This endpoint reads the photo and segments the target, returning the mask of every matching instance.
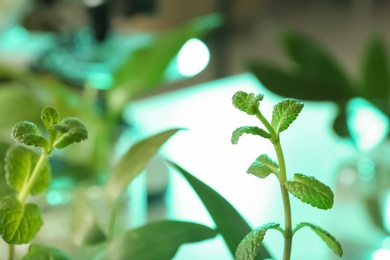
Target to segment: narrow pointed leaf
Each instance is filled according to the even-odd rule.
[[[24,244],[28,243],[35,237],[37,233],[40,229],[43,224],[43,221],[37,205],[30,203],[24,205],[18,201],[16,197],[12,196],[8,196],[0,199],[0,233],[2,236],[3,240],[9,244]]]
[[[26,144],[26,145],[44,148],[47,147],[48,144],[46,140],[42,135],[41,131],[39,129],[34,123],[26,121],[21,121],[14,126],[12,130],[12,135],[13,139],[20,143]]]
[[[67,117],[69,118],[65,118],[55,125],[53,125],[53,129],[61,133],[61,137],[60,135],[59,140],[56,144],[55,142],[55,147],[60,149],[65,147],[71,144],[71,143],[80,142],[87,139],[88,137],[88,132],[85,126],[78,118],[72,117]]]
[[[34,244],[30,245],[30,246],[27,254],[20,259],[25,260],[70,260],[70,257],[69,257],[64,253],[60,250],[56,248]]]
[[[281,225],[277,223],[268,223],[248,233],[238,246],[236,251],[235,258],[237,260],[254,260],[259,251],[260,247],[262,246],[262,242],[265,236],[266,232],[270,229],[276,229]]]
[[[109,258],[113,260],[134,259],[150,260],[171,259],[175,256],[180,246],[187,243],[191,243],[213,238],[217,235],[216,231],[206,226],[195,223],[176,221],[163,220],[156,222],[150,223],[139,228],[127,231],[125,234],[117,238],[109,245],[108,252]]]
[[[254,115],[259,106],[260,101],[262,100],[264,96],[260,94],[255,96],[253,93],[247,93],[242,91],[238,91],[233,95],[232,100],[232,104],[238,109],[248,114],[249,115]]]
[[[305,222],[303,222],[298,225],[297,226],[294,230],[297,230],[301,228],[306,226],[312,229],[327,245],[334,253],[335,254],[341,257],[343,254],[343,250],[341,244],[333,236],[323,229],[313,224]]]
[[[278,172],[278,164],[268,157],[268,155],[264,154],[258,157],[255,162],[253,162],[249,168],[248,167],[247,173],[252,174],[260,178],[264,178],[271,174],[272,173],[277,174]]]
[[[270,134],[263,129],[253,126],[243,126],[245,127],[240,127],[233,131],[231,139],[231,141],[233,144],[237,144],[239,139],[243,134],[247,134],[258,135],[265,138],[270,138],[271,136],[271,134]]]
[[[218,232],[222,235],[232,255],[234,256],[238,245],[243,238],[251,231],[251,227],[248,224],[232,205],[218,193],[210,187],[173,162],[169,162],[189,183],[195,191],[207,209],[210,215],[216,224]],[[271,256],[262,244],[259,248],[258,259],[262,259],[271,258]]]
[[[22,145],[17,144],[10,147],[7,151],[5,158],[5,171],[7,183],[9,187],[16,191],[20,191],[30,178],[33,170],[39,159],[39,155],[34,151]],[[51,174],[50,165],[46,162],[40,170],[38,178],[34,184],[31,190],[31,194],[34,195],[38,194],[44,191],[50,184]]]
[[[287,181],[286,186],[287,190],[294,196],[302,201],[320,209],[324,209],[324,210],[332,208],[333,204],[334,195],[331,189],[326,185],[319,181],[315,178],[310,176],[306,176],[302,174],[294,174],[293,181]]]
[[[297,117],[301,111],[303,107],[303,103],[300,102],[296,100],[290,99],[286,99],[282,101],[275,105],[273,112],[271,124],[277,133],[279,133],[287,129],[290,125]]]
[[[140,174],[144,169],[151,158],[155,156],[162,145],[171,137],[181,129],[170,129],[140,141],[133,145],[126,153],[116,165],[115,165],[105,188],[105,194],[107,198],[110,202],[114,202],[117,198],[134,178]]]

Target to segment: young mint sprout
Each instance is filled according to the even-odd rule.
[[[271,229],[275,229],[282,232],[284,239],[284,243],[283,260],[289,260],[291,256],[293,235],[301,228],[305,226],[310,227],[328,246],[337,255],[342,256],[343,252],[340,243],[326,231],[319,227],[313,224],[304,222],[292,229],[291,208],[289,194],[314,207],[325,210],[332,208],[334,195],[330,188],[313,177],[304,175],[300,173],[295,173],[292,179],[288,181],[285,160],[280,140],[280,133],[288,129],[292,122],[297,118],[303,107],[302,103],[293,99],[285,99],[274,106],[271,123],[266,119],[259,109],[260,101],[262,101],[264,96],[251,94],[240,91],[233,96],[232,100],[235,107],[249,115],[255,115],[266,129],[263,129],[256,126],[245,126],[237,128],[233,133],[231,140],[233,144],[237,144],[240,137],[244,134],[248,134],[257,135],[267,139],[273,144],[277,158],[277,162],[275,162],[265,154],[260,155],[250,166],[246,172],[260,178],[265,178],[274,173],[279,181],[283,201],[285,221],[284,229],[277,223],[268,223],[252,231],[242,240],[237,249],[236,254],[236,260],[250,260],[255,258],[267,231]]]

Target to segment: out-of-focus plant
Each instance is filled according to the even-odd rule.
[[[252,60],[248,62],[248,68],[259,80],[269,90],[281,96],[303,100],[316,101],[329,101],[335,103],[338,108],[338,113],[334,121],[333,126],[335,133],[342,137],[352,137],[351,129],[347,126],[348,116],[347,104],[350,100],[357,97],[366,99],[378,108],[385,115],[390,119],[390,74],[389,61],[384,41],[379,36],[374,36],[370,38],[363,53],[360,65],[360,70],[357,78],[350,77],[343,69],[341,64],[320,44],[314,40],[308,37],[292,31],[283,31],[280,35],[280,43],[289,61],[288,66],[284,68],[262,60]]]

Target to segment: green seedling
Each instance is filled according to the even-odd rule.
[[[233,133],[231,140],[233,144],[237,144],[238,140],[244,134],[249,134],[256,135],[269,140],[272,144],[276,153],[277,162],[273,161],[268,155],[264,154],[260,155],[248,168],[247,173],[251,174],[259,178],[263,179],[273,174],[276,176],[279,182],[284,206],[284,212],[285,222],[283,227],[278,223],[268,223],[263,225],[247,234],[238,246],[235,256],[237,260],[246,260],[255,259],[267,231],[273,229],[280,231],[284,238],[284,244],[283,259],[288,260],[291,256],[293,235],[300,229],[304,227],[309,227],[322,239],[335,254],[341,257],[343,253],[340,243],[331,235],[326,231],[319,227],[313,224],[305,222],[300,223],[293,228],[292,225],[290,200],[289,193],[303,202],[320,209],[325,210],[332,208],[334,199],[334,194],[330,188],[312,176],[307,176],[300,173],[295,173],[291,179],[287,179],[287,173],[284,156],[281,144],[280,133],[288,129],[291,123],[297,118],[303,107],[302,103],[293,99],[286,99],[278,103],[274,108],[271,122],[266,119],[259,109],[260,102],[263,100],[263,95],[255,95],[239,91],[233,97],[233,106],[249,115],[254,116],[261,122],[265,129],[254,126],[245,126],[237,128]]]
[[[43,224],[43,220],[39,208],[36,204],[26,201],[30,195],[37,195],[43,193],[46,188],[50,185],[51,173],[50,167],[48,159],[54,148],[61,149],[75,142],[79,142],[87,139],[88,133],[86,128],[81,121],[73,117],[69,117],[61,119],[60,115],[56,109],[51,107],[47,107],[42,110],[41,117],[48,134],[47,138],[44,137],[36,124],[26,121],[22,121],[16,124],[12,130],[12,138],[19,143],[10,146],[6,154],[5,161],[6,183],[13,192],[6,196],[0,198],[0,233],[3,240],[10,245],[9,259],[13,259],[14,255],[14,245],[25,244],[30,242],[36,235]]]

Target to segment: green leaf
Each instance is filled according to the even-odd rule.
[[[69,257],[59,249],[52,247],[44,246],[35,244],[31,244],[30,246],[27,254],[20,259],[25,260],[70,260],[70,257]]]
[[[266,154],[262,154],[257,158],[255,162],[253,162],[249,168],[248,167],[247,173],[252,174],[260,178],[265,178],[272,173],[277,174],[278,174],[278,164],[271,159]]]
[[[7,183],[9,187],[16,191],[20,191],[27,183],[31,176],[33,170],[39,159],[39,155],[34,151],[26,147],[21,145],[15,144],[9,148],[6,154],[5,159],[5,167],[6,177]],[[34,195],[41,193],[50,185],[51,173],[50,165],[46,162],[40,170],[39,175],[31,189],[31,194]]]
[[[46,107],[42,110],[41,114],[41,118],[43,122],[47,129],[50,129],[50,127],[60,122],[60,118],[61,120],[59,112],[54,108],[52,107]]]
[[[181,129],[176,128],[164,131],[155,135],[140,141],[135,144],[131,147],[114,167],[110,175],[107,183],[105,189],[105,194],[107,198],[110,202],[114,202],[118,197],[126,188],[132,180],[142,172],[151,158],[155,156],[160,148],[167,140]]]
[[[326,231],[319,227],[313,224],[305,222],[301,222],[294,230],[294,233],[299,229],[306,226],[312,229],[327,245],[335,254],[341,257],[343,254],[343,250],[341,244],[330,234]]]
[[[172,259],[180,246],[186,243],[191,243],[213,238],[217,235],[216,231],[206,226],[195,223],[176,221],[164,220],[148,224],[139,228],[127,231],[124,235],[117,238],[109,245],[108,252],[109,258],[112,260],[135,259],[149,260]]]
[[[81,192],[77,192],[74,196],[72,201],[71,216],[70,226],[71,236],[75,244],[79,246],[90,245],[102,242],[106,240],[107,238],[98,224],[96,219],[97,215],[93,211],[85,195]],[[101,210],[105,211],[109,209],[102,209]]]
[[[65,118],[55,125],[53,125],[53,128],[57,131],[61,133],[60,137],[58,139],[55,143],[55,147],[60,149],[65,147],[75,142],[80,142],[87,139],[88,137],[88,132],[86,128],[82,122],[77,118],[73,117],[67,117],[69,118]]]
[[[364,55],[362,61],[361,76],[362,74],[362,94],[364,98],[369,99],[377,99],[381,100],[389,96],[390,86],[390,75],[388,58],[385,45],[383,41],[378,37],[373,37],[368,44],[364,52]]]
[[[216,225],[218,231],[223,237],[232,255],[235,254],[237,247],[240,242],[251,230],[251,228],[245,220],[229,202],[213,189],[201,181],[173,162],[169,162],[189,183],[202,201]],[[258,255],[259,259],[272,258],[264,246],[260,246]]]
[[[20,143],[22,143],[31,146],[46,148],[48,144],[46,140],[42,135],[40,130],[39,129],[34,123],[26,121],[21,121],[14,126],[12,130],[12,135],[13,139]]]
[[[247,93],[242,91],[238,91],[233,95],[232,100],[233,105],[238,109],[248,114],[249,115],[254,115],[258,109],[260,101],[263,99],[264,95],[259,94],[255,96],[253,93]]]
[[[264,138],[270,138],[271,136],[271,134],[260,128],[253,126],[243,126],[245,127],[240,127],[233,131],[231,139],[231,141],[233,144],[237,144],[240,137],[245,133],[247,134],[258,135]]]
[[[271,124],[277,133],[279,133],[287,129],[291,123],[295,120],[301,111],[304,105],[300,102],[296,100],[290,99],[286,99],[282,101],[275,105],[273,112]]]
[[[35,237],[37,233],[40,229],[43,224],[43,221],[40,214],[38,206],[34,204],[30,203],[24,205],[20,202],[13,196],[8,196],[0,199],[0,234],[2,234],[3,240],[9,244],[24,244],[28,243]]]
[[[294,175],[292,182],[287,180],[286,185],[287,190],[294,196],[302,201],[320,209],[324,209],[324,210],[332,208],[333,204],[334,195],[331,189],[326,185],[319,181],[315,178],[310,176],[306,176],[298,173]]]
[[[280,225],[281,224],[273,223],[274,222],[263,225],[247,234],[243,240],[242,240],[238,246],[236,251],[235,258],[237,260],[251,260],[255,259],[256,255],[258,254],[259,250],[262,245],[262,242],[266,233],[269,229],[277,229]]]

